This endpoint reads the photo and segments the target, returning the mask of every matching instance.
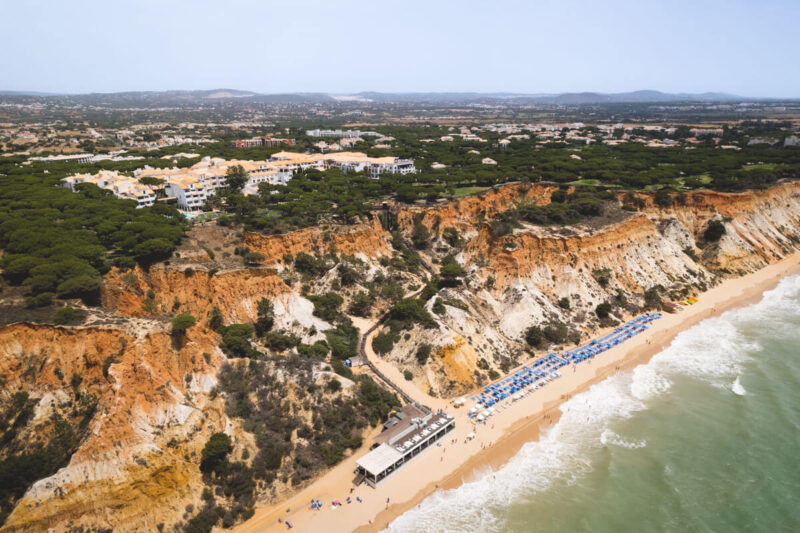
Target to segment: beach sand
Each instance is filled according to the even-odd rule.
[[[471,402],[459,409],[450,406],[446,409],[456,417],[456,429],[441,440],[442,446],[431,448],[397,471],[375,489],[362,485],[351,491],[356,459],[366,452],[360,451],[281,504],[257,508],[253,517],[234,529],[238,532],[268,532],[288,529],[278,519],[290,519],[295,531],[336,533],[353,531],[365,533],[383,530],[395,518],[438,490],[454,488],[490,469],[498,468],[516,454],[525,443],[537,438],[541,429],[555,422],[560,414],[559,407],[565,400],[613,374],[644,363],[667,346],[678,333],[705,319],[719,314],[729,309],[758,301],[764,291],[774,287],[782,277],[800,272],[800,254],[795,254],[757,272],[724,282],[699,296],[698,302],[675,314],[668,314],[652,323],[648,330],[597,356],[589,362],[561,369],[562,377],[516,402],[507,404],[484,424],[475,428],[466,415]],[[323,509],[318,511],[307,510],[311,498],[323,500]],[[337,499],[344,502],[349,495],[354,502],[333,510],[330,501]],[[424,403],[435,408],[452,402],[431,400]],[[474,430],[478,437],[467,443],[464,437]],[[356,502],[357,495],[364,503]]]

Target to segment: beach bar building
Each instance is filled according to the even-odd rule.
[[[373,487],[385,479],[393,472],[411,460],[455,428],[455,418],[442,411],[428,412],[413,404],[405,406],[386,426],[385,430],[375,438],[376,447],[357,461],[356,484],[362,481]]]

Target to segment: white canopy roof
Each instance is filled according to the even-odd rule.
[[[361,458],[357,460],[357,464],[371,474],[376,476],[402,459],[403,454],[390,445],[384,443]]]

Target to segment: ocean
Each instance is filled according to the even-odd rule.
[[[646,364],[603,381],[564,403],[560,420],[496,471],[478,472],[459,488],[435,493],[391,523],[388,532],[628,532],[800,532],[800,276],[783,279],[775,289],[765,292],[760,302],[706,320],[679,334],[671,344]],[[738,376],[741,389],[731,384]]]

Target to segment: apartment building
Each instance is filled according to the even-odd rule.
[[[227,187],[227,173],[231,167],[239,165],[248,173],[248,179],[243,189],[243,194],[258,194],[258,187],[262,182],[285,186],[296,171],[310,169],[323,170],[334,167],[339,168],[346,172],[368,172],[375,180],[383,173],[407,174],[416,172],[413,160],[392,157],[372,158],[361,152],[343,152],[328,154],[306,154],[282,151],[272,155],[268,161],[227,160],[219,158],[205,157],[189,168],[155,168],[147,166],[136,170],[133,177],[122,175],[115,171],[101,171],[96,174],[80,174],[64,178],[63,185],[74,191],[77,184],[90,182],[111,191],[118,197],[137,201],[138,207],[151,206],[156,200],[156,190],[163,190],[168,198],[174,198],[178,208],[185,211],[197,211],[220,189]],[[145,177],[156,178],[163,181],[163,185],[149,186],[141,184],[138,180]]]
[[[178,177],[174,177],[167,185],[165,190],[168,196],[175,198],[179,209],[190,211],[200,210],[203,206],[208,198],[215,192],[210,187],[206,187],[202,182],[195,177],[188,175]]]
[[[271,133],[264,136],[259,136],[248,139],[242,139],[231,141],[231,145],[237,148],[246,148],[260,146],[274,147],[282,145],[290,146],[294,146],[296,143],[295,139],[289,138],[281,138],[273,137]]]
[[[117,198],[123,199],[132,200],[137,202],[137,208],[152,206],[156,199],[156,194],[151,187],[142,184],[135,178],[122,175],[115,171],[102,170],[96,174],[78,174],[62,179],[62,186],[66,187],[75,192],[78,185],[85,183],[91,183],[103,189],[111,191]]]
[[[324,130],[316,129],[314,130],[306,130],[306,135],[312,137],[323,137],[346,138],[367,137],[365,136],[378,137],[382,137],[382,134],[372,131],[348,130],[343,130],[339,129],[333,130]]]

